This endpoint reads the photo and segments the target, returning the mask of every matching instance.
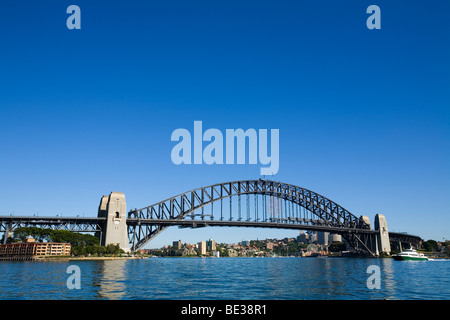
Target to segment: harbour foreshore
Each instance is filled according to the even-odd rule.
[[[140,259],[145,259],[148,257],[138,256],[125,256],[103,257],[83,257],[61,256],[46,257],[24,256],[13,256],[11,257],[0,257],[0,261],[41,261],[45,262],[52,261],[73,261],[92,260],[96,261],[107,260],[119,260]]]

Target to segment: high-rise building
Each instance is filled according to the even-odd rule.
[[[178,250],[181,249],[181,240],[177,240],[179,241],[174,241],[173,244],[173,248]]]
[[[206,246],[208,251],[215,251],[216,249],[216,244],[215,240],[209,239],[210,240],[206,241]]]
[[[297,237],[297,241],[299,242],[308,243],[310,238],[308,234],[306,232],[302,231],[300,233],[299,231],[299,236]]]
[[[318,241],[318,237],[317,232],[313,232],[315,231],[307,233],[309,234],[310,242],[312,242],[313,243]]]
[[[198,244],[198,248],[200,252],[201,255],[206,255],[207,249],[206,245],[206,241],[200,241]]]
[[[317,242],[320,244],[324,245],[328,245],[328,240],[329,232],[325,232],[319,231],[317,234]]]

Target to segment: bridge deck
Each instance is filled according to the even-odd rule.
[[[146,225],[175,226],[190,228],[213,227],[213,226],[228,227],[250,227],[304,230],[321,231],[335,233],[350,232],[354,231],[360,233],[373,234],[378,231],[363,229],[344,229],[341,227],[335,227],[326,225],[310,224],[304,224],[288,222],[270,222],[240,221],[218,220],[164,219],[147,219],[127,218],[127,225],[131,226]],[[71,231],[90,231],[101,230],[101,225],[105,223],[106,218],[102,217],[59,217],[13,216],[0,216],[0,233],[8,230],[10,225],[14,228],[25,226],[53,226],[57,225],[66,226],[83,225],[90,226],[93,228],[75,228]],[[409,240],[413,239],[417,241],[423,240],[419,236],[398,232],[389,232],[390,237],[401,241],[402,239]]]
[[[0,216],[0,232],[4,232],[9,230],[13,230],[20,227],[36,226],[44,228],[49,228],[66,230],[78,232],[90,232],[101,231],[105,222],[105,218],[93,217],[51,217],[21,216],[14,216]]]
[[[215,226],[228,227],[276,228],[281,229],[308,230],[321,231],[335,233],[341,233],[343,232],[348,233],[354,231],[360,233],[372,234],[377,232],[377,231],[365,229],[352,229],[325,225],[292,223],[280,222],[260,222],[241,220],[243,221],[215,220],[211,220],[169,219],[138,219],[128,218],[126,223],[130,226],[147,225],[176,226],[191,228],[211,227]]]

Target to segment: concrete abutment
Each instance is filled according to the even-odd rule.
[[[101,200],[98,211],[98,217],[102,217],[106,218],[105,223],[102,229],[103,230],[101,234],[97,234],[100,240],[100,244],[104,246],[111,244],[117,245],[118,244],[120,248],[126,252],[130,252],[130,249],[128,240],[127,217],[125,195],[121,192],[111,192],[110,196],[104,195]]]

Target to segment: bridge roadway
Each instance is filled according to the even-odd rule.
[[[143,225],[158,225],[166,227],[171,226],[178,226],[186,228],[198,228],[219,226],[222,227],[242,227],[265,228],[287,229],[296,230],[304,230],[328,232],[338,234],[347,233],[354,233],[372,235],[379,233],[380,232],[376,230],[349,228],[335,227],[326,225],[314,224],[286,223],[282,223],[274,221],[270,222],[239,221],[219,220],[215,220],[167,219],[138,219],[128,218],[127,221],[128,226]],[[408,242],[416,244],[423,240],[421,237],[403,232],[389,232],[390,241],[395,242]]]
[[[102,231],[106,218],[102,217],[63,217],[55,216],[57,217],[44,216],[40,217],[36,216],[15,216],[12,215],[8,216],[0,216],[0,232],[4,232],[9,230],[13,230],[20,227],[37,226],[43,228],[47,228],[80,232],[89,232]]]
[[[275,219],[269,222],[241,221],[198,219],[151,219],[127,218],[127,223],[128,227],[147,225],[157,225],[162,227],[177,226],[185,228],[222,227],[242,227],[265,228],[320,231],[340,234],[345,233],[354,233],[375,234],[379,231],[366,229],[356,229],[348,228],[344,230],[342,227],[335,227],[327,225],[320,225],[319,220],[311,219],[309,224],[302,224],[295,221],[280,222],[281,219]],[[33,216],[11,216],[0,216],[0,232],[4,232],[9,230],[13,230],[19,227],[36,226],[47,228],[72,231],[75,232],[103,232],[106,217],[53,217],[45,216],[41,217]],[[395,242],[402,242],[419,243],[422,239],[418,236],[400,232],[389,232],[390,241]]]
[[[239,221],[221,220],[198,220],[182,219],[184,220],[176,219],[135,219],[131,218],[127,219],[127,224],[130,226],[146,224],[149,225],[174,226],[178,226],[188,228],[195,228],[219,226],[224,227],[243,227],[266,228],[288,229],[320,231],[334,233],[351,232],[352,229],[344,229],[341,227],[337,227],[329,226],[324,224],[322,225],[317,221],[315,222],[311,221],[312,224],[301,224],[294,221],[281,222],[280,219],[272,219],[272,221],[266,222],[259,222],[244,220]],[[375,234],[378,231],[363,229],[357,229],[359,233]]]

